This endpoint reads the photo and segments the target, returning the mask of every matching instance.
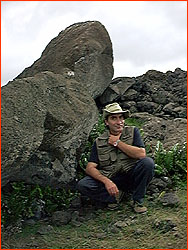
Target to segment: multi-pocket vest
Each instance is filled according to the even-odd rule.
[[[135,164],[137,160],[132,158],[131,158],[116,147],[113,146],[108,143],[109,135],[109,131],[105,131],[103,134],[96,139],[97,151],[98,152],[99,164],[98,170],[105,176],[109,178],[110,178],[118,173],[125,173],[129,171]],[[132,145],[133,143],[134,131],[134,127],[132,126],[125,126],[123,130],[120,139],[121,141],[127,143],[125,144]]]

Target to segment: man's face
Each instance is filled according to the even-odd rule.
[[[122,132],[122,131],[124,127],[124,118],[123,114],[115,114],[108,116],[107,120],[105,120],[106,125],[109,126],[109,129],[112,134],[117,135]]]

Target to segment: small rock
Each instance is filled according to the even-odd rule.
[[[36,221],[33,219],[28,219],[24,221],[24,224],[27,225],[32,225],[36,224]]]
[[[163,206],[174,206],[179,204],[180,202],[178,196],[173,192],[169,192],[171,193],[166,193],[160,198],[160,202],[161,202]]]
[[[162,220],[156,219],[153,224],[153,227],[157,229],[163,231],[161,232],[165,233],[169,231],[173,231],[174,227],[175,229],[177,225],[176,224],[171,218],[166,218],[168,219],[164,219]]]
[[[113,225],[119,228],[123,228],[129,225],[124,221],[118,221]]]
[[[144,230],[140,229],[136,229],[134,233],[134,235],[138,236],[142,234],[144,234]]]
[[[56,225],[57,226],[65,225],[69,223],[71,221],[72,217],[71,213],[66,211],[56,211],[52,216],[52,224]]]
[[[41,235],[44,235],[49,233],[53,230],[53,226],[49,225],[43,225],[38,229],[37,233]]]
[[[105,239],[106,238],[106,234],[104,233],[96,233],[94,236],[95,238],[100,239]]]
[[[80,208],[82,204],[81,203],[81,198],[79,197],[77,197],[73,199],[71,203],[71,207],[74,208]]]
[[[112,226],[110,230],[111,233],[119,233],[120,231],[118,227],[114,226]]]

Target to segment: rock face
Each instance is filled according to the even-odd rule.
[[[113,76],[113,65],[112,44],[108,33],[103,25],[96,21],[89,21],[87,22],[74,24],[67,28],[49,43],[43,52],[41,57],[19,75],[18,78],[33,76],[37,73],[44,71],[52,71],[53,73],[64,74],[65,72],[70,75],[74,75],[75,79],[90,93],[93,98],[95,98],[103,93],[103,92],[109,84]]]
[[[92,128],[98,118],[98,111],[93,98],[101,95],[108,85],[112,78],[113,74],[113,66],[112,45],[108,33],[103,25],[96,21],[91,21],[87,22],[74,24],[67,28],[49,43],[43,52],[41,57],[28,68],[25,69],[16,79],[2,88],[2,187],[9,182],[22,180],[28,183],[32,183],[44,185],[50,185],[56,187],[66,185],[75,179],[77,163]]]
[[[183,145],[186,141],[187,143],[187,119],[183,118],[168,119],[166,118],[158,117],[148,113],[144,112],[145,113],[136,113],[132,114],[132,118],[135,118],[142,121],[143,123],[143,127],[142,125],[143,132],[144,132],[142,137],[146,145],[150,146],[151,151],[154,151],[156,146],[157,142],[158,141],[162,142],[165,149],[170,150],[174,145],[178,143],[178,144]]]
[[[122,77],[116,78],[111,82],[109,86],[104,92],[98,99],[98,102],[100,106],[106,105],[110,102],[117,101],[125,108],[129,109],[133,113],[141,112],[145,112],[161,117],[165,117],[169,119],[174,118],[186,118],[187,116],[186,108],[187,100],[187,72],[178,68],[173,72],[169,71],[165,73],[153,70],[149,70],[146,74],[138,77]]]
[[[77,158],[82,149],[82,147],[86,142],[93,125],[98,120],[98,111],[94,101],[91,97],[79,84],[76,80],[70,79],[65,76],[48,72],[44,72],[31,77],[15,80],[2,88],[2,185],[4,186],[10,181],[22,180],[28,183],[35,183],[54,186],[62,185],[70,182],[76,177]]]

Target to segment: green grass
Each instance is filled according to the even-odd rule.
[[[141,119],[135,118],[130,118],[132,117],[128,118],[125,120],[125,125],[130,126],[134,126],[140,129],[143,127],[144,123],[145,122]]]
[[[180,205],[175,207],[163,207],[158,200],[148,201],[147,198],[145,202],[148,209],[148,213],[139,215],[135,214],[130,207],[130,203],[128,200],[124,200],[121,204],[120,209],[116,211],[100,210],[95,211],[89,219],[82,222],[80,226],[71,225],[71,224],[59,227],[52,227],[48,233],[43,234],[39,234],[39,227],[46,226],[50,223],[42,221],[32,226],[27,226],[19,233],[8,236],[3,233],[2,236],[2,249],[20,249],[24,248],[28,249],[33,248],[62,249],[87,249],[85,248],[94,249],[100,248],[103,249],[109,248],[114,249],[187,249],[187,238],[186,234],[187,230],[187,213],[186,208],[187,200],[185,188],[177,191],[177,194],[180,200]],[[177,225],[177,230],[165,232],[153,226],[156,219],[163,220],[169,217]],[[127,222],[127,226],[118,229],[113,225],[119,221]]]

